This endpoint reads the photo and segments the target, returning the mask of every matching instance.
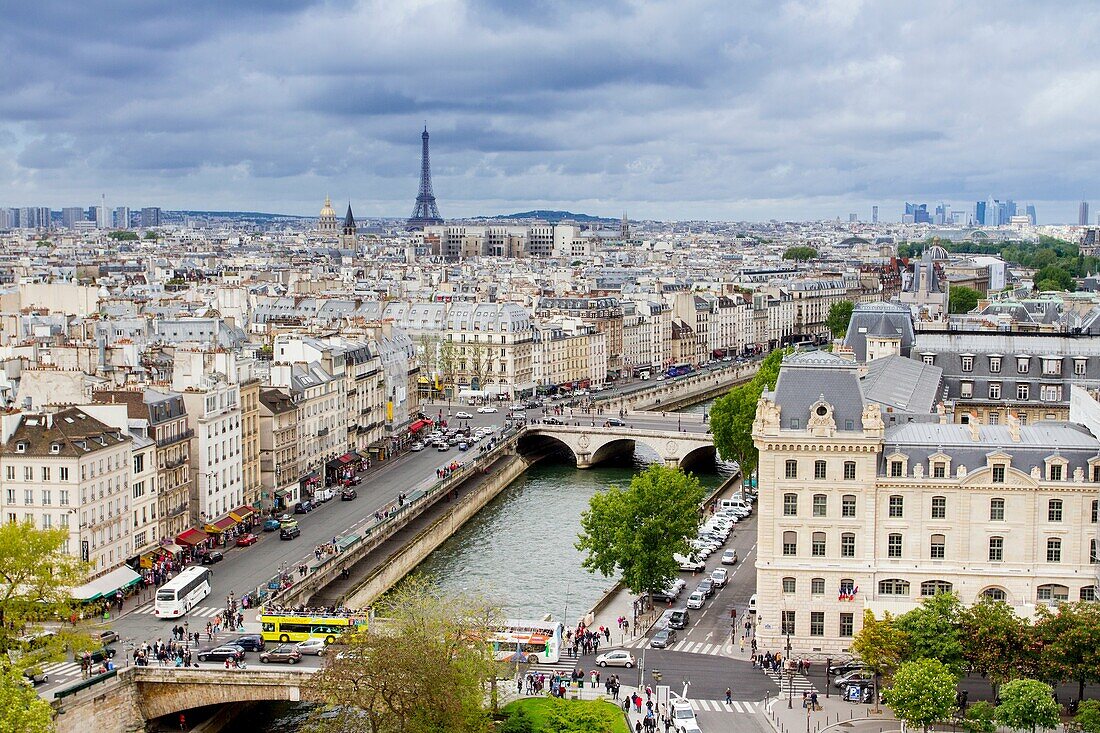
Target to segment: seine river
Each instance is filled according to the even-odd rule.
[[[633,458],[584,470],[551,459],[535,465],[500,494],[416,569],[442,590],[478,592],[498,604],[509,617],[539,619],[547,614],[571,624],[591,608],[614,581],[581,569],[582,554],[574,547],[580,527],[580,516],[595,493],[613,485],[627,486],[633,474],[658,457],[640,448]],[[258,715],[250,716],[244,728],[235,723],[235,730],[274,733],[297,733],[304,718],[303,707],[290,704],[262,705]],[[713,469],[697,475],[705,487],[716,487],[730,474]],[[709,409],[710,401],[683,410],[694,413]]]

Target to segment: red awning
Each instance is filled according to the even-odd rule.
[[[212,522],[207,524],[204,528],[206,532],[220,533],[236,525],[239,522],[231,516],[224,516]]]
[[[343,464],[346,464],[351,462],[357,458],[354,454],[349,452],[344,454],[338,458],[339,462]]]
[[[409,428],[410,432],[416,432],[430,426],[434,423],[430,420],[426,419],[420,419],[415,421],[411,424]]]
[[[186,530],[176,537],[177,544],[186,545],[197,545],[210,538],[208,534],[200,530],[192,528]]]

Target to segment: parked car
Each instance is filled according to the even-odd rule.
[[[653,601],[665,601],[670,602],[675,600],[686,586],[686,580],[677,577],[672,580],[666,588],[653,594],[652,594]]]
[[[259,658],[262,663],[268,663],[272,662],[294,664],[298,663],[302,659],[302,654],[293,644],[284,644],[278,646],[274,649],[262,652]]]
[[[239,661],[243,659],[246,655],[244,649],[235,645],[228,644],[209,649],[200,651],[197,656],[199,661],[212,661],[223,662],[228,659]]]
[[[687,558],[676,554],[675,558],[679,564],[680,570],[700,572],[705,570],[705,563],[697,558]]]
[[[627,668],[633,668],[636,664],[636,659],[632,654],[624,650],[616,650],[596,656],[596,664],[601,667],[614,666],[619,666]]]
[[[696,589],[697,592],[701,592],[708,598],[714,595],[716,588],[712,581],[708,577],[699,583]]]
[[[106,646],[88,651],[80,651],[74,652],[73,661],[79,662],[83,659],[88,659],[94,664],[98,664],[103,662],[108,659],[113,659],[116,653],[114,649]]]
[[[264,522],[263,529],[264,532],[279,531],[281,524],[278,519],[269,519]]]
[[[246,533],[246,534],[239,536],[236,541],[236,546],[241,547],[247,547],[253,545],[258,541],[258,537],[252,533]]]
[[[483,414],[487,414],[494,413],[498,412],[498,408],[494,407],[495,406],[485,405],[477,408],[477,412]]]
[[[718,588],[726,587],[725,586],[728,580],[728,571],[724,568],[716,568],[711,572],[710,579],[713,584]]]
[[[22,674],[24,678],[30,685],[35,686],[49,682],[49,676],[41,667],[32,667],[23,670]]]
[[[297,644],[296,648],[302,655],[314,655],[319,656],[325,653],[326,644],[324,639],[316,638],[311,638]]]
[[[461,451],[467,451],[469,448],[469,443],[465,441],[460,441],[462,442],[459,442],[457,447]]]
[[[201,564],[206,565],[213,565],[225,559],[223,553],[219,551],[207,551],[202,557]]]
[[[550,416],[552,417],[547,417],[541,420],[544,424],[557,425],[564,425],[564,422],[560,419]]]
[[[295,505],[294,510],[294,514],[306,514],[313,511],[314,507],[311,501],[307,500],[304,500]]]
[[[457,419],[471,419],[474,417],[471,413],[464,411],[457,411],[454,416]]]
[[[829,667],[828,672],[830,676],[838,676],[847,674],[851,672],[865,668],[865,663],[855,660],[842,663],[836,663]]]
[[[867,669],[856,669],[841,675],[834,680],[834,685],[836,688],[843,689],[849,685],[854,685],[865,686],[873,684],[874,673]]]
[[[721,561],[722,564],[729,565],[735,565],[738,561],[738,554],[736,549],[729,549],[724,552]]]
[[[666,627],[655,633],[650,642],[650,646],[654,648],[666,648],[676,642],[677,636],[676,631],[670,628]]]
[[[341,501],[349,501],[353,500],[357,498],[357,493],[355,489],[349,487],[344,489],[341,493]]]
[[[689,596],[686,604],[689,609],[701,609],[705,603],[706,597],[705,593],[698,591],[695,591]]]
[[[410,444],[410,450],[414,452],[422,451],[426,445],[420,441],[415,441]]]
[[[280,531],[280,540],[291,540],[300,536],[301,532],[300,528],[296,524],[289,527],[283,527]]]
[[[263,637],[259,634],[245,634],[237,637],[236,639],[229,643],[240,647],[246,651],[263,651],[266,645]]]

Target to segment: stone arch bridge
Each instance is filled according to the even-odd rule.
[[[692,425],[693,430],[679,429],[676,420],[670,420],[668,426],[648,424],[644,426],[589,426],[536,423],[527,426],[517,442],[517,450],[522,455],[535,457],[551,453],[568,451],[575,460],[578,468],[589,468],[617,455],[632,453],[639,443],[658,455],[666,465],[688,467],[707,461],[714,462],[715,452],[712,436],[698,425]]]

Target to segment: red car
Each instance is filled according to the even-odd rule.
[[[251,533],[246,533],[238,538],[236,541],[236,546],[241,547],[245,547],[250,546],[256,543],[258,539],[257,536]]]

